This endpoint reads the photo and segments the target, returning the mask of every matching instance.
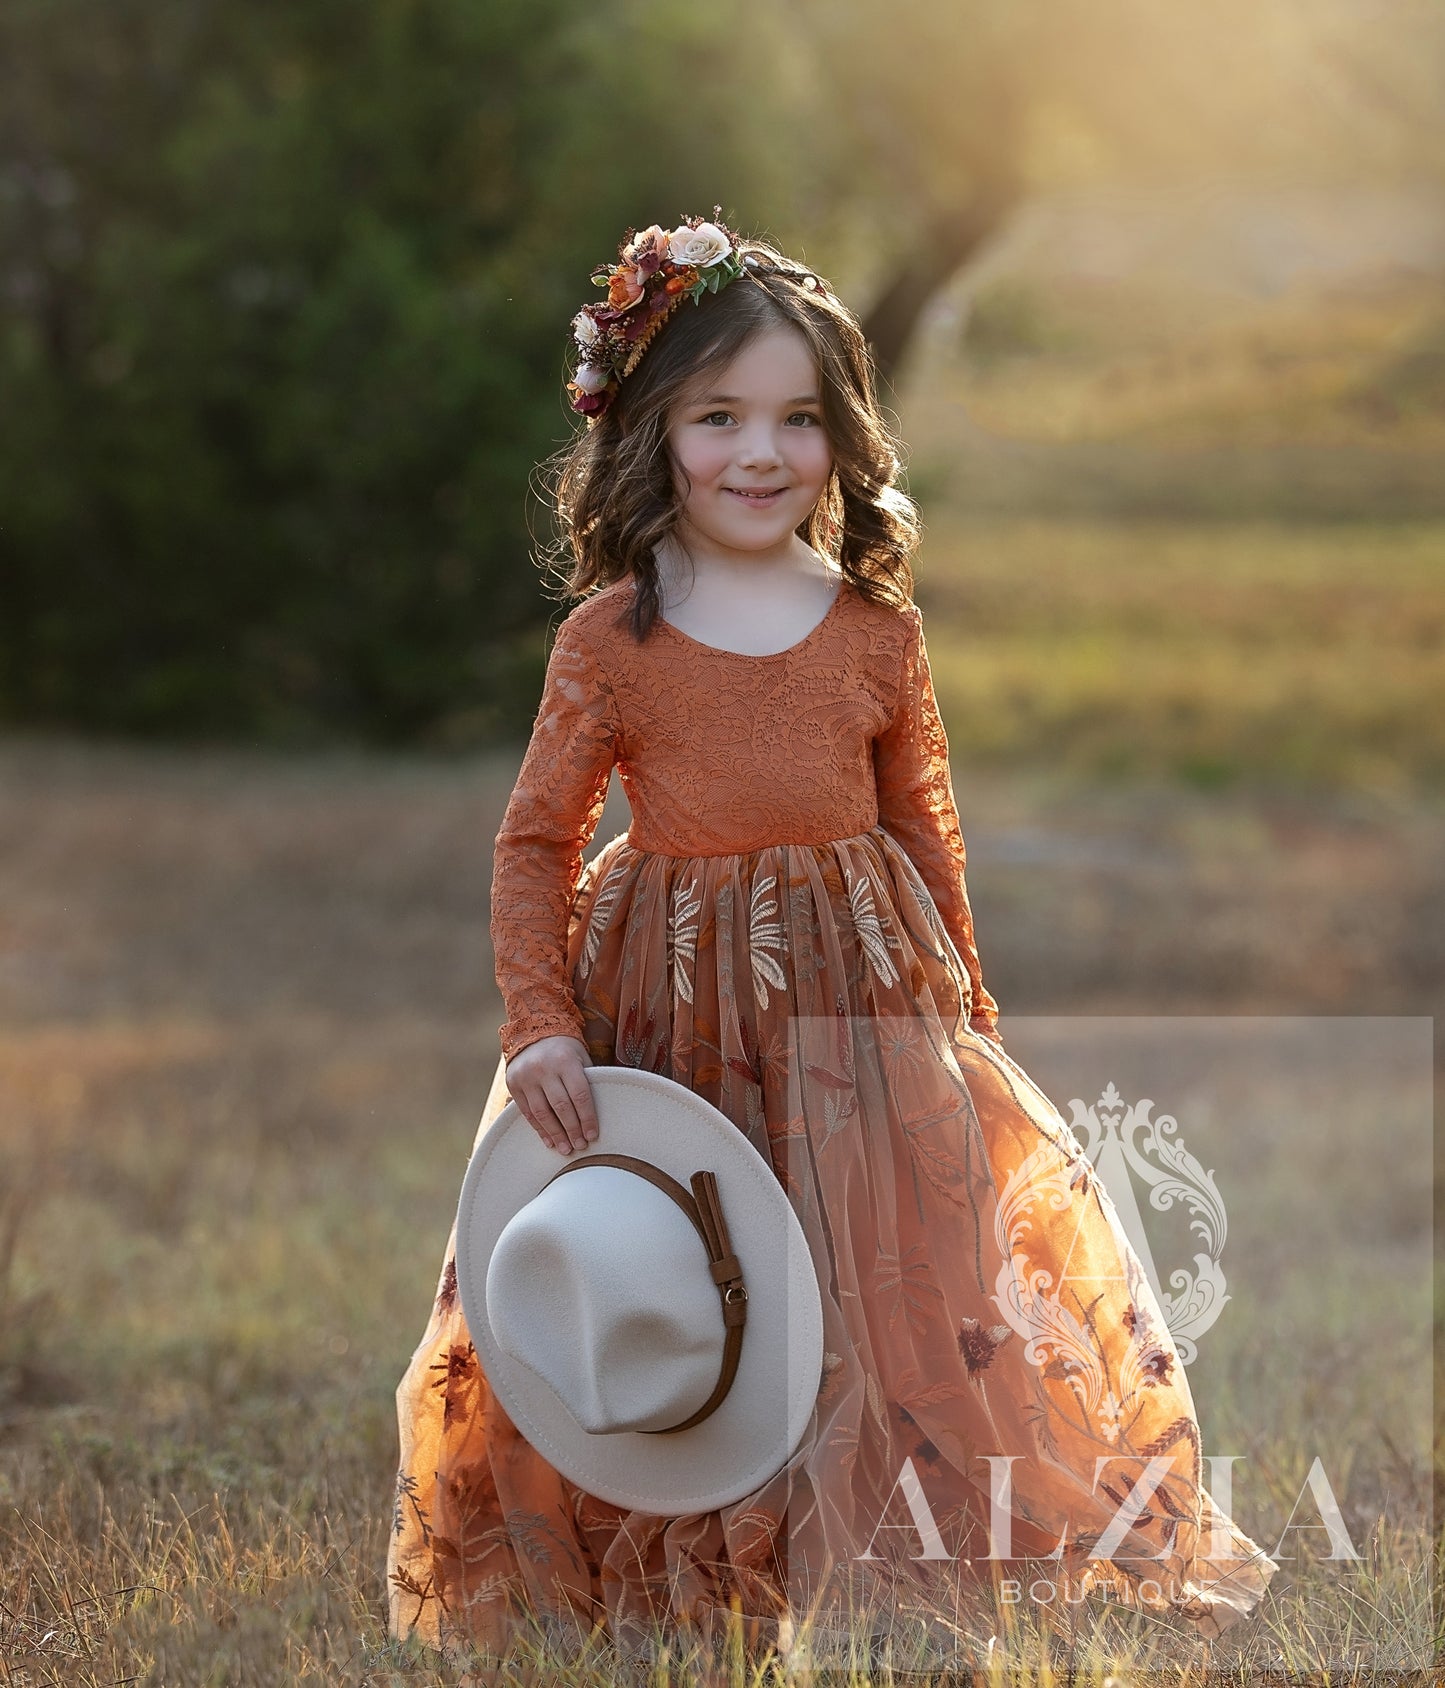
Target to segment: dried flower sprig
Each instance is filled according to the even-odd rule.
[[[621,380],[630,374],[672,311],[686,299],[699,302],[705,293],[716,293],[744,273],[737,251],[737,237],[721,222],[719,205],[711,221],[685,216],[671,232],[655,224],[640,232],[629,228],[619,248],[619,263],[600,266],[592,273],[593,284],[608,289],[605,303],[583,305],[573,320],[574,341],[581,358],[568,385],[571,408],[594,422],[615,401]]]

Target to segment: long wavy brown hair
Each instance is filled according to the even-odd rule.
[[[901,606],[913,598],[911,559],[922,537],[917,505],[896,483],[902,467],[899,445],[879,411],[872,358],[858,321],[825,281],[761,240],[739,240],[738,254],[758,261],[721,290],[675,310],[606,411],[539,467],[540,493],[557,518],[561,536],[541,553],[542,567],[559,581],[559,596],[576,599],[630,575],[638,583],[628,618],[635,638],[644,640],[661,610],[655,546],[675,529],[682,513],[668,438],[669,417],[693,384],[725,368],[754,336],[783,324],[804,334],[820,372],[823,422],[834,461],[828,485],[797,534],[815,550],[835,561],[846,579],[871,601]]]

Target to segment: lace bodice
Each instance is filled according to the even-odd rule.
[[[879,824],[904,848],[925,882],[972,982],[971,1027],[998,1043],[996,1004],[983,987],[965,883],[965,853],[919,611],[872,604],[846,581],[813,632],[782,652],[754,657],[708,647],[661,619],[641,644],[624,623],[634,585],[624,579],[582,601],[560,625],[549,661],[534,729],[495,843],[490,934],[507,1018],[499,1036],[506,1059],[546,1035],[580,1035],[582,1020],[569,985],[566,961],[569,912],[615,764],[633,815],[627,839],[634,848],[678,857],[745,853],[776,844],[813,844],[859,835]]]

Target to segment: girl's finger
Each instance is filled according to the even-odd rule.
[[[597,1141],[599,1130],[594,1103],[589,1083],[584,1072],[572,1068],[567,1074],[564,1080],[577,1123],[577,1127],[581,1132],[585,1143],[589,1145]]]
[[[565,1081],[558,1077],[553,1080],[547,1091],[547,1099],[557,1120],[564,1141],[557,1145],[564,1154],[587,1147],[588,1139],[578,1112],[578,1107]]]
[[[525,1097],[514,1096],[522,1113],[544,1144],[551,1149],[560,1149],[559,1132],[566,1139],[544,1096],[538,1097],[529,1091]]]

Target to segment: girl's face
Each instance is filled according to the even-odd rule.
[[[799,330],[781,325],[753,336],[729,365],[687,391],[669,416],[668,437],[683,514],[677,536],[689,553],[733,562],[792,560],[797,552],[796,532],[827,488],[833,457],[822,420],[821,385],[811,350]]]

